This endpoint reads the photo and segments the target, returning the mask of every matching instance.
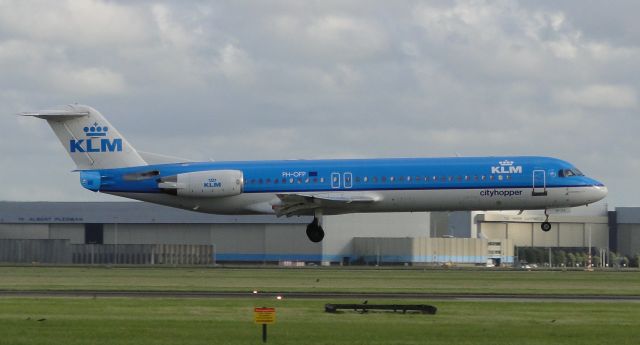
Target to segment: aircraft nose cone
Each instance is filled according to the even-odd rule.
[[[591,202],[595,202],[603,199],[607,196],[608,192],[608,191],[607,187],[601,184],[592,187],[592,192],[589,194],[592,194],[593,201]]]

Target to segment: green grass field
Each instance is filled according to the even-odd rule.
[[[634,303],[465,302],[439,301],[432,303],[440,309],[437,315],[408,314],[381,312],[328,314],[323,312],[323,305],[328,301],[310,300],[193,299],[130,299],[40,298],[36,299],[0,298],[0,344],[186,344],[260,344],[260,328],[252,322],[252,307],[265,305],[277,307],[277,323],[269,327],[269,343],[278,344],[555,344],[637,344],[640,337],[640,304]],[[402,301],[422,303],[426,301]]]
[[[276,292],[287,291],[400,292],[453,293],[522,293],[545,294],[597,294],[640,295],[640,272],[530,271],[449,270],[391,269],[373,269],[309,268],[304,269],[252,268],[130,268],[78,267],[0,267],[0,290],[147,290],[164,291],[168,290],[183,291],[250,291],[254,289]]]
[[[210,299],[175,298],[85,298],[49,297],[34,298],[0,297],[0,345],[35,344],[260,344],[260,326],[253,324],[252,311],[254,306],[272,306],[277,308],[277,323],[269,328],[269,344],[605,344],[637,344],[640,337],[640,302],[582,302],[403,300],[369,299],[370,303],[415,303],[436,305],[439,309],[436,315],[408,314],[383,312],[326,314],[324,303],[352,303],[360,300],[304,299],[288,299],[284,293],[284,300],[250,298]],[[318,268],[304,269],[248,268],[244,269],[57,267],[0,267],[0,290],[58,290],[249,291],[255,289],[263,291],[473,292],[490,293],[540,293],[632,295],[640,294],[640,272],[544,272],[360,269]]]

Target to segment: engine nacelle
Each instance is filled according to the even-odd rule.
[[[168,193],[180,196],[197,197],[222,197],[238,195],[242,193],[244,184],[243,173],[238,170],[210,170],[208,171],[202,171],[180,174],[171,177],[163,178],[158,187]]]

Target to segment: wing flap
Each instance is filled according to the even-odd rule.
[[[278,217],[282,216],[307,215],[314,212],[311,211],[320,208],[345,208],[352,204],[364,204],[373,203],[381,199],[376,196],[364,194],[346,193],[295,193],[293,194],[276,194],[282,203],[273,207]]]

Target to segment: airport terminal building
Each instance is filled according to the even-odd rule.
[[[515,249],[525,247],[558,248],[599,248],[632,255],[640,251],[640,208],[624,207],[609,212],[606,207],[559,211],[550,216],[552,231],[544,232],[539,229],[545,215],[533,211],[520,214],[512,212],[436,212],[357,214],[324,217],[326,236],[322,243],[311,243],[304,232],[311,217],[278,218],[273,216],[230,216],[205,214],[140,202],[0,202],[0,262],[23,262],[99,264],[213,264],[227,262],[278,263],[288,265],[307,263],[341,265],[360,264],[484,264],[488,262],[510,264],[517,260]]]

